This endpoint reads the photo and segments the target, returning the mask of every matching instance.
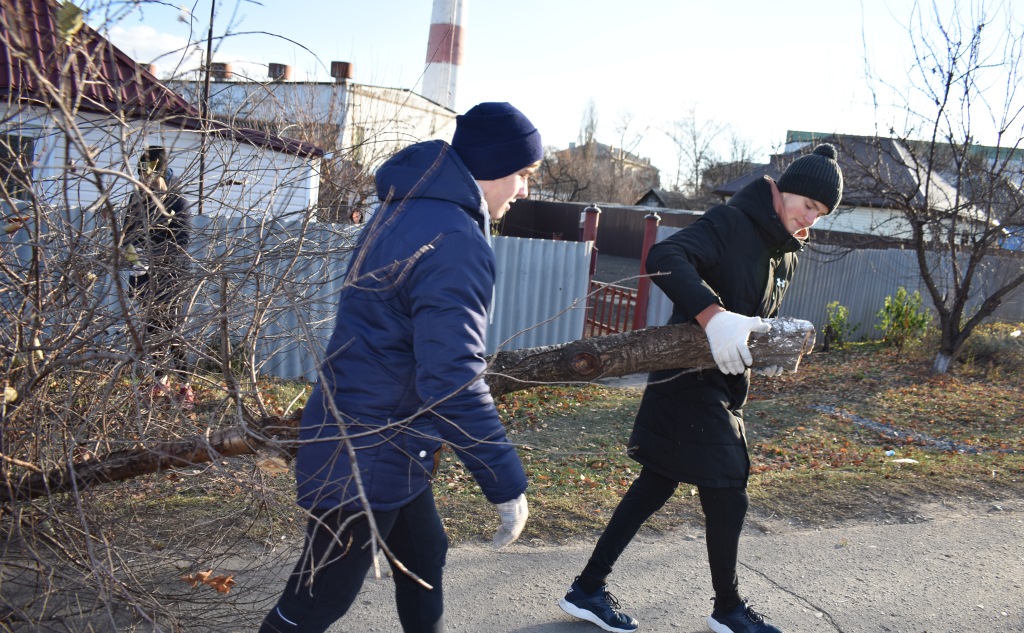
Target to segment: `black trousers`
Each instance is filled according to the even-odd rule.
[[[259,633],[321,633],[345,614],[357,596],[373,560],[369,520],[359,512],[333,510],[313,514],[308,523],[303,551],[276,606],[266,616]],[[426,589],[391,562],[396,592],[396,605],[403,632],[440,633],[444,631],[442,575],[448,548],[448,540],[435,505],[430,487],[423,493],[401,509],[373,513],[378,530],[388,547],[401,564],[434,588]]]
[[[605,584],[617,560],[646,520],[669,500],[679,484],[645,467],[623,497],[609,521],[579,579],[582,590],[591,592]],[[739,602],[737,564],[739,538],[750,501],[745,488],[719,488],[697,487],[705,519],[707,550],[716,604],[731,605]]]
[[[154,361],[154,373],[157,378],[168,375],[184,382],[191,382],[185,346],[181,331],[185,316],[186,280],[184,269],[170,268],[165,270],[151,267],[150,271],[128,276],[128,289],[138,303],[141,316],[145,323],[144,349]]]

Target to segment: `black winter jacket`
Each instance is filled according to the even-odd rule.
[[[180,194],[173,192],[162,193],[160,204],[153,198],[140,192],[134,192],[131,198],[124,222],[125,242],[134,246],[140,258],[152,265],[171,264],[177,265],[180,260],[188,257],[187,250],[189,244],[192,225],[190,204]]]
[[[646,260],[646,270],[674,304],[670,323],[694,322],[696,315],[713,303],[745,316],[774,317],[794,273],[801,242],[787,232],[775,210],[771,181],[762,178],[741,189],[727,203],[711,208],[697,221],[653,246]],[[715,487],[745,487],[749,471],[742,411],[749,387],[749,373],[728,376],[715,369],[684,373],[674,368],[651,373],[627,448],[631,458],[665,476],[692,485]]]

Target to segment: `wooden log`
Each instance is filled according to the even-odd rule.
[[[648,328],[619,334],[577,340],[563,345],[501,352],[494,355],[486,378],[494,397],[540,384],[579,382],[592,382],[601,378],[616,377],[665,369],[689,369],[712,368],[715,364],[705,334],[698,325],[680,324]],[[754,367],[780,366],[789,371],[797,371],[801,357],[812,351],[816,332],[810,322],[789,318],[769,319],[773,327],[767,334],[751,334],[749,342]]]
[[[493,356],[485,379],[495,397],[543,384],[586,383],[601,379],[674,368],[683,369],[708,368],[715,366],[704,332],[696,325],[682,324],[649,328],[620,334],[584,339],[562,345],[500,352]],[[285,465],[294,449],[301,413],[299,409],[286,418],[272,417],[184,439],[141,445],[45,472],[27,474],[17,479],[0,482],[0,503],[20,502],[47,495],[84,490],[96,485],[208,462],[225,457],[255,454],[268,465]],[[749,343],[754,367],[779,366],[795,372],[802,357],[812,351],[815,335],[813,325],[806,321],[782,318],[769,320],[773,327],[767,334],[752,334]]]
[[[251,427],[244,425],[233,426],[210,433],[177,440],[157,442],[111,452],[102,456],[74,463],[69,467],[53,469],[44,473],[34,473],[0,484],[0,503],[24,501],[43,496],[85,490],[96,485],[124,480],[144,475],[207,463],[225,457],[255,454],[268,451],[266,458],[272,459],[280,455],[272,446],[277,443],[295,443],[301,412],[301,408],[287,418],[273,417],[263,419]]]

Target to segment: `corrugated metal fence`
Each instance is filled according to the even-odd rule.
[[[874,328],[886,297],[894,295],[901,285],[911,293],[918,290],[923,297],[922,305],[930,309],[931,302],[920,276],[915,252],[911,250],[889,249],[871,249],[853,250],[836,246],[810,245],[801,254],[792,289],[787,292],[779,315],[807,320],[813,323],[820,337],[827,322],[827,304],[835,300],[849,309],[848,323],[857,328],[852,335],[855,340],[877,338],[882,334]],[[1008,275],[1019,275],[1024,261],[1010,257],[990,257],[977,279],[974,301],[968,303],[968,313]],[[671,304],[663,293],[654,287],[649,305],[649,325],[665,324],[671,313]],[[1024,292],[1018,291],[996,311],[994,318],[1006,321],[1024,321]],[[664,239],[679,229],[671,227],[659,227],[658,240]]]
[[[359,229],[350,225],[310,223],[302,219],[288,220],[195,216],[189,250],[194,262],[187,284],[188,315],[181,333],[196,364],[216,366],[224,354],[225,335],[233,350],[251,346],[259,373],[289,379],[315,380],[320,359],[333,329],[338,296]],[[59,290],[71,279],[92,275],[92,281],[75,291],[73,302],[57,299],[42,306],[43,346],[57,350],[76,341],[77,353],[127,353],[130,340],[127,323],[142,328],[143,316],[125,291],[129,269],[110,270],[111,231],[99,214],[74,208],[49,214],[38,243],[25,230],[0,235],[4,267],[16,274],[10,279],[31,279],[35,267]],[[486,350],[515,349],[563,343],[581,338],[585,319],[592,243],[497,237],[493,240],[498,272]],[[0,293],[0,321],[20,321],[27,305],[19,293]],[[4,332],[16,331],[8,323]]]
[[[276,262],[262,258],[260,274],[232,282],[233,292],[242,292],[251,299],[243,302],[245,314],[232,314],[234,335],[241,337],[250,322],[261,321],[256,348],[257,361],[263,374],[287,378],[315,379],[319,359],[330,335],[352,243],[334,228],[275,226],[274,236],[244,239],[245,243],[260,243],[265,253],[288,253]],[[586,243],[495,237],[493,243],[497,264],[497,272],[492,321],[488,329],[487,352],[557,344],[579,339],[583,328],[591,245]],[[216,325],[216,302],[197,302],[189,320]],[[293,280],[272,292],[258,286],[257,280]],[[306,245],[297,256],[293,252],[300,233]],[[225,233],[245,233],[240,227],[225,228]],[[211,243],[221,241],[208,231],[203,234],[214,238]],[[195,255],[202,261],[201,248]]]
[[[589,267],[592,243],[504,237],[495,237],[493,242],[497,263],[495,298],[492,310],[494,317],[488,329],[487,352],[535,347],[565,343],[581,338],[585,319],[586,298],[589,285]]]
[[[315,379],[319,360],[332,330],[340,291],[352,244],[351,237],[328,226],[277,225],[271,233],[238,240],[245,244],[259,244],[263,252],[255,275],[237,271],[229,285],[233,293],[243,293],[248,300],[231,302],[242,307],[232,312],[232,336],[243,338],[251,323],[261,323],[256,340],[256,360],[262,374],[286,378]],[[579,339],[583,330],[591,243],[495,237],[493,243],[497,264],[497,272],[492,321],[488,329],[487,352],[558,344]],[[200,336],[216,340],[218,300],[197,301],[189,315],[192,322],[208,324]],[[241,236],[248,232],[242,226],[224,226],[217,232],[203,231],[207,246],[195,249],[197,260],[218,254],[226,235]],[[260,280],[281,280],[276,290],[258,285]],[[305,245],[297,254],[294,246],[300,235]],[[245,261],[244,253],[234,247],[234,259]],[[267,253],[282,253],[284,257],[268,258]]]
[[[319,359],[332,331],[342,279],[357,234],[350,225],[305,224],[301,221],[260,221],[244,218],[213,218],[195,217],[195,234],[190,249],[195,259],[194,274],[189,287],[191,305],[184,335],[196,360],[219,358],[225,331],[235,346],[248,341],[254,348],[260,373],[277,377],[315,379]],[[560,344],[583,337],[593,243],[521,238],[495,237],[493,241],[498,269],[487,352]],[[793,287],[783,304],[783,315],[809,320],[822,332],[826,322],[826,303],[838,301],[850,310],[849,322],[859,326],[854,337],[877,337],[873,324],[886,296],[893,295],[900,286],[922,292],[914,252],[899,250],[851,250],[828,246],[812,246],[804,251]],[[109,249],[109,234],[92,214],[71,213],[55,220],[67,225],[53,228],[40,245],[47,250],[42,257],[69,262],[76,257],[94,270],[96,280],[73,305],[59,306],[46,319],[48,340],[55,345],[86,310],[94,339],[87,344],[97,352],[126,348],[125,318],[139,319],[134,306],[120,306],[115,276],[103,268],[103,249]],[[993,258],[976,283],[981,297],[1003,276],[1020,274],[1021,259]],[[24,230],[3,239],[5,265],[27,267],[32,257]],[[649,304],[649,325],[665,324],[672,308],[664,295],[654,287]],[[1024,293],[1018,292],[997,313],[997,319],[1024,321]],[[11,292],[0,298],[8,319],[19,313]],[[660,227],[659,240],[679,229]],[[118,271],[122,287],[126,271]]]

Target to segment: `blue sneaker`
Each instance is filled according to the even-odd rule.
[[[633,618],[619,611],[619,603],[615,597],[607,591],[607,585],[603,586],[593,594],[586,594],[580,589],[578,582],[574,581],[564,598],[560,599],[559,605],[562,610],[571,616],[591,622],[595,624],[604,630],[614,633],[631,633],[637,630],[638,622]]]
[[[744,601],[730,611],[726,612],[715,609],[707,619],[707,626],[716,633],[781,633],[780,629],[766,623],[763,616],[755,611]]]

